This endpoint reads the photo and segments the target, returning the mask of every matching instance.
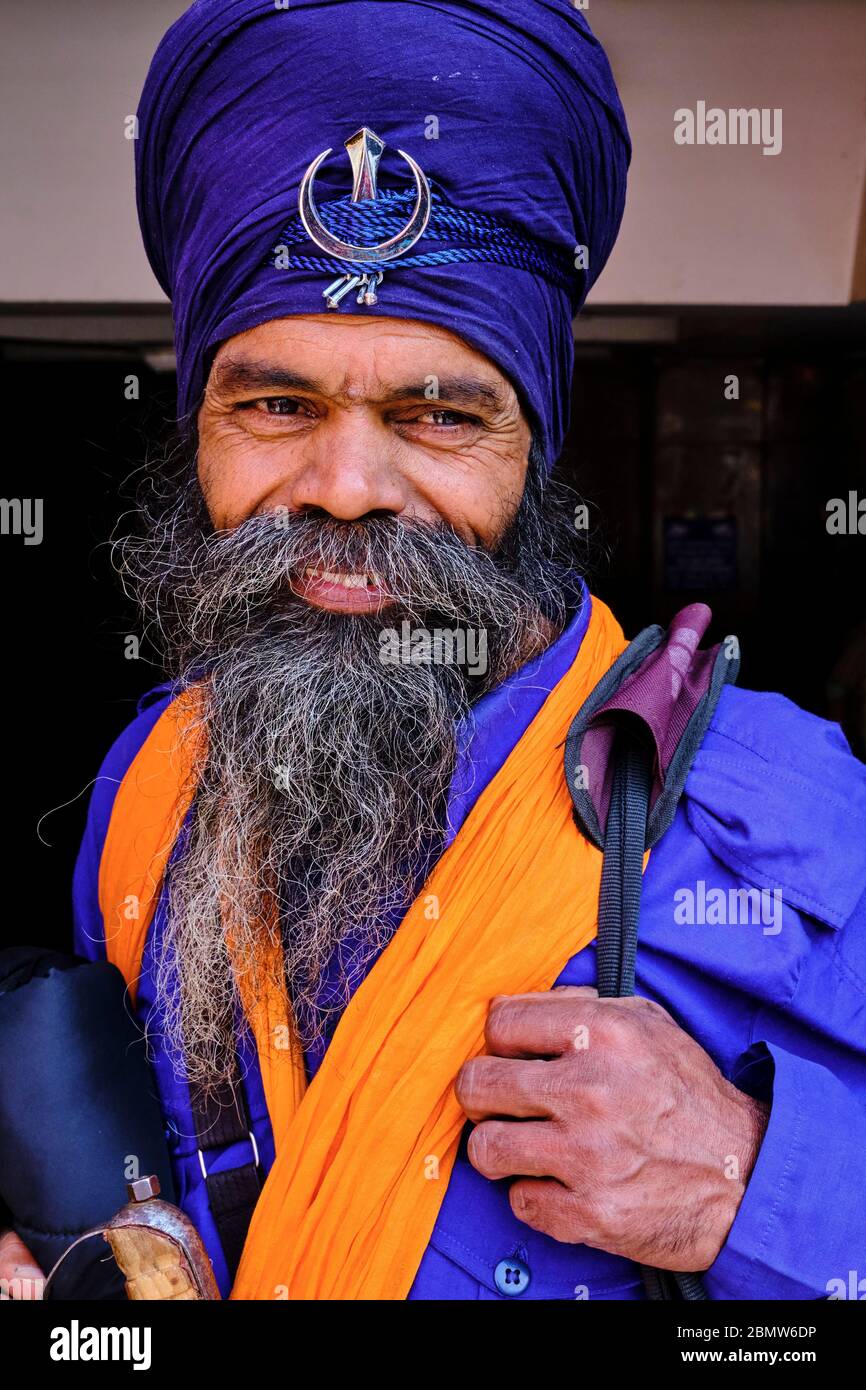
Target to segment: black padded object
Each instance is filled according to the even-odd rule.
[[[0,1203],[11,1216],[11,1224],[46,1273],[75,1238],[91,1226],[107,1222],[127,1201],[126,1183],[132,1157],[139,1175],[157,1174],[166,1200],[175,1198],[163,1123],[140,1029],[131,1017],[124,979],[114,965],[27,947],[0,949]],[[102,1238],[85,1241],[66,1261],[48,1295],[57,1298],[109,1299],[125,1297],[122,1279]]]

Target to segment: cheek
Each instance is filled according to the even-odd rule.
[[[525,485],[526,463],[499,457],[491,465],[470,459],[458,477],[452,471],[446,482],[428,489],[428,496],[441,516],[466,538],[476,539],[486,546],[495,544],[517,512]]]
[[[219,529],[229,529],[238,524],[252,513],[267,490],[268,474],[262,454],[249,439],[239,439],[216,426],[207,426],[201,430],[198,463],[199,480],[212,522]]]

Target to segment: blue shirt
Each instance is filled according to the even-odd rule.
[[[704,1279],[711,1299],[821,1299],[853,1270],[866,1277],[866,1231],[859,1215],[866,1136],[866,768],[853,757],[839,728],[800,710],[781,695],[726,688],[694,762],[673,824],[651,855],[644,882],[635,990],[663,1005],[738,1087],[770,1102],[769,1127],[728,1240]],[[501,1298],[644,1299],[638,1268],[629,1261],[585,1246],[562,1244],[521,1224],[509,1209],[507,1181],[492,1182],[474,1171],[466,1156],[467,1126],[440,1213],[408,1297],[423,1299]],[[458,731],[459,756],[450,795],[448,842],[575,657],[589,622],[588,598],[559,639],[482,700]],[[75,949],[92,959],[105,956],[97,893],[99,859],[117,785],[171,696],[161,686],[141,700],[137,717],[113,744],[96,781],[74,879]],[[158,1028],[151,1050],[180,1204],[202,1232],[224,1297],[231,1285],[206,1198],[187,1095],[159,1044]],[[273,1163],[274,1147],[254,1048],[247,1032],[238,1042],[256,1142],[265,1170]],[[724,926],[702,909],[716,889],[729,895],[749,888],[764,890],[764,913],[731,911]],[[137,1009],[142,1020],[154,1007],[151,955],[165,920],[160,902],[144,957]],[[593,942],[566,963],[557,984],[594,984],[597,977]],[[208,1160],[213,1170],[249,1161],[252,1146],[243,1142]],[[530,1278],[503,1284],[503,1262],[520,1260]],[[321,1058],[307,1057],[311,1072]]]

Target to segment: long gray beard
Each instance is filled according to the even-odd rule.
[[[356,970],[383,946],[419,888],[427,860],[441,842],[456,753],[455,729],[478,698],[544,647],[565,618],[567,575],[575,570],[578,543],[566,509],[541,491],[538,457],[517,522],[505,532],[495,554],[466,545],[452,530],[386,516],[347,525],[319,515],[253,516],[229,532],[214,532],[205,519],[197,483],[189,480],[152,520],[147,537],[119,544],[119,571],[137,596],[148,624],[158,629],[171,675],[201,682],[207,752],[200,764],[185,842],[169,868],[167,925],[153,963],[161,1027],[177,1073],[203,1093],[232,1077],[239,975],[256,994],[267,988],[268,905],[278,904],[285,984],[292,1002],[297,1041],[306,1047],[324,1036],[349,996],[349,972],[344,961],[332,979],[327,1010],[316,1000],[324,969],[341,945]],[[312,607],[290,593],[287,580],[309,567],[379,574],[394,603],[378,615],[333,614]],[[381,633],[406,621],[411,630],[469,630],[486,641],[486,670],[429,662],[383,663]]]

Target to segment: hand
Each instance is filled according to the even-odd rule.
[[[42,1300],[45,1276],[27,1248],[13,1230],[0,1231],[0,1300]]]
[[[712,1264],[725,1241],[745,1191],[766,1128],[769,1106],[744,1094],[725,1079],[705,1050],[677,1025],[664,1008],[644,998],[601,999],[592,987],[564,987],[548,992],[494,998],[486,1026],[487,1055],[471,1059],[461,1068],[455,1087],[458,1100],[475,1127],[469,1139],[469,1161],[487,1179],[517,1178],[510,1190],[511,1208],[520,1221],[563,1242],[585,1244],[655,1267],[684,1272],[702,1271]]]

